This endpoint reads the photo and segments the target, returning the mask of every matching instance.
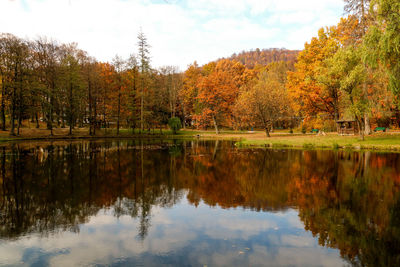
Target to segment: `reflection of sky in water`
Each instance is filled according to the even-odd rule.
[[[31,235],[15,241],[0,241],[0,265],[56,266],[101,265],[186,266],[286,266],[340,266],[344,264],[337,250],[320,247],[309,231],[305,232],[303,223],[299,220],[297,211],[291,209],[279,213],[249,211],[241,209],[222,209],[218,207],[210,207],[201,203],[197,208],[184,201],[169,209],[153,208],[151,214],[151,224],[147,237],[142,241],[138,236],[139,220],[127,216],[115,217],[112,210],[102,210],[85,224],[80,226],[79,233],[65,232],[56,233],[46,237]]]

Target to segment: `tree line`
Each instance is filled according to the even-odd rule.
[[[273,127],[313,129],[315,128],[327,131],[337,131],[336,121],[340,119],[355,120],[362,136],[371,133],[371,124],[386,127],[400,127],[400,65],[399,56],[400,38],[398,34],[400,27],[400,2],[393,0],[345,0],[345,12],[349,13],[335,26],[321,28],[316,36],[299,52],[295,63],[289,60],[272,62],[267,65],[249,64],[244,65],[234,59],[230,60],[223,59],[200,67],[195,64],[190,66],[184,75],[184,95],[189,98],[182,103],[193,115],[195,123],[205,126],[214,125],[218,133],[218,124],[234,128],[251,127],[261,127],[265,129],[268,136]],[[246,59],[263,52],[257,50],[250,52]]]
[[[399,58],[400,4],[395,0],[345,0],[345,12],[349,13],[337,25],[321,28],[316,36],[300,52],[280,49],[256,50],[211,62],[200,67],[195,61],[182,73],[176,67],[170,66],[154,69],[150,63],[150,47],[144,34],[139,32],[137,54],[125,59],[116,56],[111,63],[99,62],[73,44],[60,44],[42,37],[34,41],[24,40],[9,34],[2,34],[0,40],[1,112],[0,116],[1,128],[5,131],[8,125],[11,135],[17,135],[24,120],[35,122],[38,128],[42,120],[53,134],[53,127],[69,127],[71,135],[74,127],[88,126],[90,135],[95,135],[98,128],[116,128],[118,134],[121,127],[141,131],[158,128],[162,131],[171,118],[179,117],[183,127],[212,128],[218,133],[222,127],[233,129],[264,128],[267,135],[276,127],[290,129],[297,127],[307,130],[316,128],[326,131],[337,131],[336,120],[345,119],[356,121],[362,135],[371,133],[371,125],[400,127],[400,69]]]
[[[54,127],[69,127],[69,135],[77,127],[88,127],[91,136],[96,134],[96,129],[113,127],[117,129],[117,135],[121,127],[128,127],[134,129],[138,129],[142,132],[146,129],[165,125],[169,117],[174,117],[177,113],[177,93],[182,83],[181,75],[175,66],[168,66],[155,70],[150,67],[150,47],[144,34],[138,33],[137,53],[125,59],[115,55],[111,63],[98,61],[79,48],[76,43],[64,44],[42,37],[32,41],[19,38],[11,34],[0,34],[0,62],[1,96],[0,126],[3,131],[9,130],[11,135],[19,135],[24,119],[34,123],[38,129],[43,121],[52,136]]]

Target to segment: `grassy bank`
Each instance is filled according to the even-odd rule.
[[[236,141],[241,139],[239,136],[243,135],[248,132],[236,131],[222,131],[220,135],[216,135],[214,131],[183,130],[179,131],[177,134],[173,134],[171,130],[164,129],[161,131],[157,129],[141,132],[138,130],[132,131],[132,129],[120,129],[119,133],[118,135],[116,129],[105,129],[97,130],[95,135],[89,135],[89,132],[87,128],[78,128],[73,130],[73,134],[69,136],[69,130],[66,128],[57,128],[53,130],[53,135],[51,135],[49,130],[45,129],[27,128],[21,128],[19,136],[11,136],[8,131],[0,131],[0,142],[36,140],[44,141],[59,140],[95,139],[112,138],[127,138],[138,139],[143,138],[150,139],[148,138],[159,139],[193,139],[197,138],[208,139],[217,139],[232,140]]]
[[[81,128],[73,130],[73,135],[68,135],[68,129],[64,129],[58,128],[54,130],[54,135],[50,136],[50,131],[46,129],[42,129],[22,128],[19,136],[10,136],[8,132],[4,132],[0,131],[0,142],[35,140],[45,141],[58,140],[96,139],[109,138],[130,138],[137,139],[141,138],[162,139],[205,139],[216,140],[214,139],[236,141],[237,147],[263,147],[286,148],[303,148],[312,149],[316,148],[337,149],[357,149],[380,150],[400,151],[400,132],[380,133],[375,133],[370,136],[366,136],[364,141],[360,140],[359,136],[340,136],[334,133],[321,136],[314,134],[304,134],[298,133],[290,134],[286,131],[277,131],[267,138],[264,131],[259,131],[252,132],[244,131],[223,131],[217,136],[214,131],[182,130],[175,135],[169,130],[164,129],[161,131],[158,129],[140,133],[137,129],[134,133],[131,129],[121,129],[119,135],[117,135],[116,129],[102,129],[97,131],[96,136],[90,136],[87,128]]]
[[[340,136],[336,134],[329,134],[325,136],[311,135],[312,134],[304,135],[273,136],[270,138],[257,139],[253,138],[247,138],[236,143],[238,147],[271,147],[282,148],[286,147],[297,148],[305,148],[309,149],[318,148],[341,149],[356,149],[381,150],[400,151],[400,133],[376,134],[376,133],[370,136],[366,136],[364,141],[361,140],[359,136]]]

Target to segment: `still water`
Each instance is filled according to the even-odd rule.
[[[21,143],[0,147],[0,266],[320,266],[396,266],[400,265],[400,154],[366,152],[238,149],[231,142],[185,141],[168,143],[125,140],[91,142]]]

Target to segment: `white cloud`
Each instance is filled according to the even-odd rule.
[[[266,262],[274,266],[300,265],[337,266],[343,263],[337,250],[327,249],[318,245],[317,239],[303,229],[304,225],[299,221],[297,211],[291,209],[276,213],[260,212],[238,209],[222,209],[218,207],[211,208],[202,203],[196,209],[184,198],[170,210],[152,206],[151,224],[147,237],[143,240],[137,239],[139,224],[139,219],[128,216],[114,217],[112,209],[102,210],[96,215],[89,218],[88,222],[80,226],[80,233],[73,233],[68,231],[42,236],[35,234],[24,236],[16,240],[0,240],[0,265],[4,264],[28,266],[35,263],[44,265],[47,260],[50,266],[69,266],[110,265],[121,259],[138,259],[150,257],[149,265],[153,263],[151,257],[161,255],[185,259],[196,265],[203,265],[207,264],[211,266],[222,265],[226,266],[241,265],[246,266],[262,265]]]
[[[282,47],[294,49],[301,49],[304,43],[317,33],[319,27],[331,25],[337,23],[342,12],[342,1],[332,0],[309,0],[305,1],[289,0],[164,0],[0,0],[0,7],[2,14],[0,21],[0,32],[8,32],[23,37],[33,38],[43,35],[54,38],[62,42],[79,42],[79,47],[89,52],[89,54],[103,61],[111,61],[115,54],[125,57],[136,51],[137,34],[141,26],[152,47],[151,52],[153,66],[178,65],[183,69],[195,60],[202,63],[245,50],[257,48]]]

